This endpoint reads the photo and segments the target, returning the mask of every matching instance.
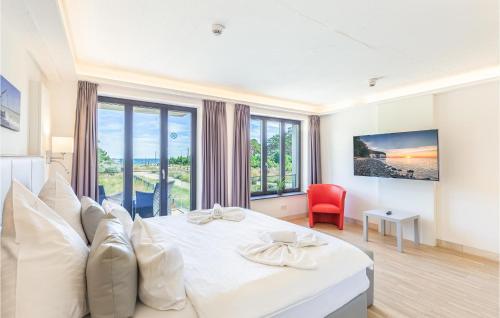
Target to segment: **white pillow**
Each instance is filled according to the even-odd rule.
[[[184,284],[183,271],[184,265],[182,255],[179,249],[163,235],[161,227],[157,225],[143,220],[137,215],[133,225],[131,239],[137,259],[139,267],[139,298],[145,304],[157,310],[170,310],[168,309],[180,310],[184,308],[186,303],[186,296]]]
[[[20,183],[14,180],[5,200],[3,215],[2,248],[2,312],[2,317],[49,317],[53,318],[82,317],[88,313],[86,298],[86,278],[85,273],[87,258],[89,252],[88,248],[79,236],[67,222]]]
[[[124,229],[124,231],[130,239],[133,223],[133,222],[132,218],[130,214],[125,208],[120,205],[115,203],[108,200],[103,200],[102,204],[102,208],[103,206],[105,212],[110,214],[117,218],[118,218]]]
[[[88,243],[85,233],[82,226],[81,217],[81,204],[70,185],[62,175],[56,173],[55,176],[49,178],[42,188],[39,194],[39,198],[60,215],[80,236],[85,243]]]

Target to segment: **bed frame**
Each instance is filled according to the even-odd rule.
[[[327,316],[326,318],[355,318],[368,317],[367,308],[373,306],[374,292],[374,269],[367,268],[366,271],[370,284],[369,288],[363,293],[359,295],[343,306]],[[363,248],[358,246],[358,248],[368,255],[374,261],[374,256],[372,251]]]
[[[6,195],[10,188],[12,179],[15,179],[21,183],[34,193],[37,194],[41,190],[46,178],[46,164],[44,158],[35,156],[0,156],[0,217],[3,212],[3,205]],[[0,230],[2,223],[2,218],[0,218]]]
[[[16,179],[23,184],[35,194],[39,192],[45,181],[46,177],[46,169],[45,160],[41,157],[10,157],[0,156],[0,209],[0,217],[3,210],[3,203],[10,186],[12,179]],[[367,268],[367,273],[370,283],[369,288],[363,293],[359,295],[343,306],[327,316],[327,318],[362,318],[367,317],[367,308],[373,304],[374,290],[374,270]],[[373,252],[360,247],[359,248],[364,252],[373,260]],[[1,216],[0,218],[0,232],[1,228]]]

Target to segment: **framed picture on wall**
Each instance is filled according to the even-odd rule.
[[[20,130],[20,102],[21,94],[19,90],[6,79],[0,75],[0,90],[1,94],[0,101],[0,126],[4,127],[11,130],[18,131]]]
[[[369,135],[353,137],[354,151],[354,175],[359,176],[363,176],[393,178],[434,181],[439,181],[438,130],[427,130]]]

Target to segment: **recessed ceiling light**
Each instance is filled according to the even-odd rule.
[[[381,77],[377,77],[371,78],[368,80],[369,86],[370,87],[375,87],[378,81],[379,80],[383,78],[383,76],[379,76]]]
[[[213,24],[212,27],[212,33],[216,36],[220,36],[225,28],[225,26],[221,24]]]

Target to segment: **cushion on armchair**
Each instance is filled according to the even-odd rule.
[[[340,213],[340,209],[339,207],[332,204],[323,203],[319,203],[312,206],[312,211],[322,213],[322,212],[327,213]]]

